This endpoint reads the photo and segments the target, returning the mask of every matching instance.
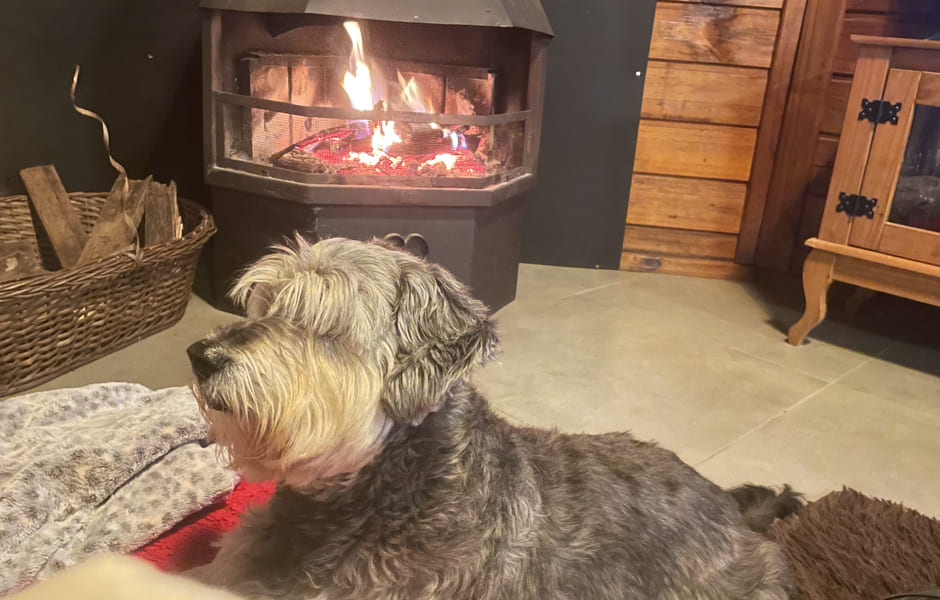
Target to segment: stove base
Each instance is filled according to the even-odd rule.
[[[514,300],[516,291],[524,198],[519,196],[490,207],[368,206],[319,206],[295,202],[219,187],[213,187],[213,214],[218,230],[212,241],[212,281],[213,303],[217,308],[231,312],[238,312],[226,294],[244,267],[265,254],[272,245],[291,238],[296,232],[311,240],[333,237],[345,237],[364,240],[396,233],[404,237],[419,233],[427,243],[428,251],[427,259],[448,269],[494,312]]]

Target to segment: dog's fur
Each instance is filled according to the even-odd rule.
[[[311,245],[299,238],[291,247],[280,247],[247,270],[232,295],[247,308],[248,320],[217,331],[191,349],[196,376],[194,390],[217,442],[227,450],[234,466],[257,478],[277,478],[281,483],[273,499],[223,539],[217,559],[191,576],[254,597],[324,598],[332,600],[489,599],[787,599],[790,579],[780,551],[756,531],[800,507],[799,497],[787,488],[781,493],[751,486],[728,493],[706,480],[670,452],[622,433],[578,436],[512,426],[493,413],[468,381],[473,369],[496,351],[497,337],[486,310],[446,270],[378,242],[366,243],[337,238]]]

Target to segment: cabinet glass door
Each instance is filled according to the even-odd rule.
[[[920,104],[914,106],[913,122],[904,154],[898,181],[888,217],[889,222],[911,227],[940,233],[940,107]]]
[[[873,203],[870,215],[854,217],[851,228],[850,244],[884,253],[933,264],[940,264],[940,74],[910,70],[890,69],[882,100],[892,106],[900,105],[896,120],[877,124],[863,181],[861,195]]]

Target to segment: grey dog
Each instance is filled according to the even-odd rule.
[[[309,244],[303,240],[276,249],[246,270],[232,294],[246,309],[248,319],[215,332],[188,348],[195,376],[193,388],[213,435],[234,466],[254,478],[279,480],[273,499],[221,540],[217,559],[189,575],[252,598],[487,600],[584,599],[788,599],[791,581],[781,551],[760,533],[774,520],[799,509],[802,500],[786,486],[781,492],[751,485],[727,492],[707,480],[672,453],[624,433],[577,435],[513,426],[495,414],[469,381],[474,368],[494,354],[498,339],[486,309],[447,270],[376,241],[368,243],[339,238]]]

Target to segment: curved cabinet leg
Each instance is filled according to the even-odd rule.
[[[824,320],[826,313],[826,298],[832,279],[832,272],[835,259],[834,255],[813,249],[806,260],[803,269],[803,282],[805,301],[805,310],[801,319],[789,329],[787,341],[793,345],[800,345],[811,330]]]

